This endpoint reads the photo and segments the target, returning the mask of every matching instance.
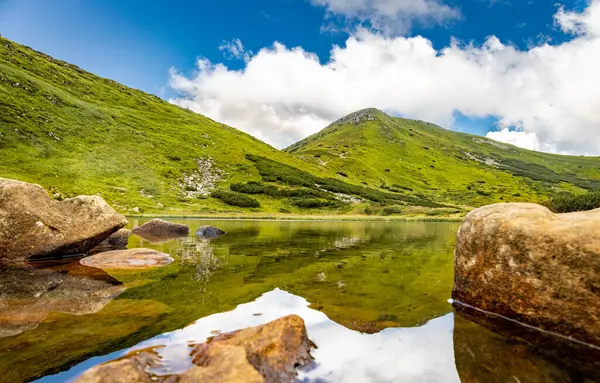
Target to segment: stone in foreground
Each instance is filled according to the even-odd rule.
[[[157,360],[152,351],[144,350],[131,354],[124,358],[94,367],[80,376],[76,383],[93,383],[148,382],[160,379],[183,383],[201,382],[206,383],[277,383],[292,382],[296,376],[296,368],[309,364],[312,360],[310,353],[312,342],[308,339],[304,322],[299,316],[290,315],[262,325],[220,335],[211,339],[207,342],[194,347],[191,354],[194,366],[184,373],[177,375],[159,377],[153,376],[149,369]]]
[[[181,224],[174,223],[162,220],[163,219],[153,219],[132,230],[133,234],[139,236],[152,242],[159,242],[171,239],[173,238],[184,237],[188,235],[190,230],[188,226]]]
[[[498,315],[528,325],[525,338],[533,343],[538,338],[548,345],[548,334],[537,330],[539,337],[532,336],[531,327],[558,334],[553,337],[565,347],[572,345],[584,358],[600,349],[600,210],[563,214],[555,214],[540,205],[511,203],[490,205],[476,210],[467,215],[458,233],[455,254],[455,282],[452,295],[456,308],[485,325],[500,324]]]
[[[103,269],[142,269],[166,266],[174,261],[169,255],[152,249],[140,248],[133,249],[108,251],[87,257],[80,260],[81,265]]]
[[[83,373],[76,381],[76,383],[149,383],[157,381],[156,377],[148,373],[148,369],[160,365],[160,359],[154,350],[148,349],[132,352],[120,359],[101,364],[90,369]]]
[[[82,254],[86,253],[112,234],[127,224],[126,219],[114,210],[100,196],[80,196],[58,202],[52,201],[42,186],[8,179],[0,178],[0,260],[17,261],[28,259],[49,259]]]
[[[131,230],[127,229],[121,229],[114,233],[97,246],[92,249],[87,253],[91,255],[99,253],[104,252],[115,250],[123,250],[127,248],[129,238],[132,234]]]
[[[223,235],[227,233],[226,232],[218,228],[211,226],[202,226],[197,229],[197,230],[195,234],[198,239],[205,239],[209,240],[218,238]]]

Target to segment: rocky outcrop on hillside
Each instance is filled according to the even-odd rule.
[[[331,125],[338,125],[346,123],[350,123],[356,125],[363,121],[371,121],[376,120],[377,116],[384,114],[381,110],[374,108],[366,108],[349,114],[333,122]]]
[[[18,261],[28,259],[59,258],[86,253],[99,244],[112,234],[127,224],[127,220],[113,209],[99,196],[80,196],[60,201],[53,201],[41,186],[4,178],[0,178],[0,260]]]

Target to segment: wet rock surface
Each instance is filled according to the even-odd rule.
[[[0,178],[0,261],[19,261],[27,259],[58,258],[86,253],[113,233],[127,224],[126,219],[115,211],[100,196],[80,196],[58,202],[52,200],[41,186],[8,179]]]
[[[81,265],[103,269],[140,269],[160,267],[165,266],[173,262],[173,259],[169,255],[152,249],[138,248],[124,250],[117,250],[100,253],[84,258],[79,261]]]
[[[151,381],[176,382],[186,382],[263,383],[279,383],[292,382],[296,376],[296,368],[309,364],[312,360],[310,353],[312,343],[308,339],[304,322],[298,315],[290,315],[262,325],[219,335],[204,343],[194,346],[191,353],[194,365],[187,371],[179,375],[163,376],[155,376],[148,372],[151,365],[157,361],[152,352],[144,350],[121,359],[94,367],[80,376],[76,383],[117,382],[147,382]]]
[[[81,315],[92,314],[101,310],[104,306],[123,292],[125,288],[120,282],[101,270],[87,267],[73,263],[39,269],[29,264],[13,265],[0,264],[0,337],[11,336],[37,327],[51,311]]]
[[[114,233],[97,246],[92,249],[88,252],[89,255],[93,255],[98,253],[110,251],[115,250],[123,250],[127,248],[129,238],[132,234],[131,230],[127,229],[121,229]]]
[[[572,354],[573,358],[563,355],[567,359],[587,358],[585,354],[596,353],[600,348],[600,222],[600,210],[565,214],[554,214],[544,207],[533,204],[497,204],[480,208],[468,214],[458,232],[455,256],[455,282],[452,295],[456,301],[455,308],[463,312],[469,312],[474,319],[496,331],[501,331],[508,324],[512,324],[509,334],[518,335],[538,344],[541,349],[551,352],[559,343],[570,350],[566,354]]]
[[[226,232],[218,228],[211,226],[202,226],[197,229],[197,230],[195,234],[198,239],[205,239],[209,240],[218,238],[223,235],[227,233]]]
[[[190,230],[188,226],[170,222],[159,219],[153,219],[133,229],[132,233],[143,238],[151,242],[161,242],[175,238],[184,237],[188,235]]]
[[[142,350],[130,353],[122,358],[103,364],[97,366],[83,373],[76,381],[76,383],[145,383],[156,382],[157,378],[148,373],[148,369],[160,363],[158,355],[152,350]]]

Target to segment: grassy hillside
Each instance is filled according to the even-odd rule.
[[[451,132],[428,123],[394,118],[372,109],[354,113],[282,152],[242,132],[166,102],[159,98],[94,75],[74,66],[0,37],[0,176],[42,184],[56,200],[81,194],[99,194],[120,211],[127,214],[282,214],[323,215],[352,214],[427,216],[459,216],[472,207],[500,201],[538,201],[558,191],[582,192],[599,188],[600,161],[596,158],[558,156],[527,151],[480,137]]]
[[[529,151],[482,137],[449,131],[426,122],[391,117],[376,109],[365,109],[338,120],[320,132],[284,149],[303,160],[344,176],[350,182],[355,182],[404,195],[429,199],[438,203],[455,204],[466,208],[504,201],[539,201],[561,192],[582,193],[600,188],[600,161],[598,157],[563,156]]]
[[[170,104],[156,97],[94,75],[66,62],[58,60],[0,37],[0,172],[0,176],[42,184],[57,199],[83,194],[99,194],[124,213],[153,213],[178,214],[209,212],[306,212],[312,209],[286,195],[259,195],[252,197],[260,203],[237,203],[241,194],[234,194],[232,198],[223,198],[224,192],[217,193],[220,199],[212,198],[210,193],[220,189],[228,191],[230,184],[261,180],[255,161],[248,160],[247,155],[260,156],[300,172],[307,172],[319,177],[336,177],[335,173],[304,162],[284,152],[279,151],[246,134],[197,114]],[[328,194],[319,209],[334,213],[347,211],[350,205],[334,203],[334,195]]]

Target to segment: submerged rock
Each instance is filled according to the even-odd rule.
[[[174,238],[183,237],[188,236],[190,229],[186,225],[169,222],[161,219],[153,219],[132,230],[133,234],[137,235],[152,242],[158,242]]]
[[[103,252],[114,250],[121,250],[126,249],[128,244],[128,240],[132,233],[130,229],[121,229],[114,233],[97,246],[92,249],[87,253],[91,255]]]
[[[80,263],[85,266],[93,267],[103,269],[142,269],[166,266],[174,261],[169,255],[152,249],[140,248],[124,250],[117,250],[100,253],[81,259]]]
[[[455,282],[452,295],[457,310],[468,313],[481,323],[499,331],[504,324],[496,318],[506,318],[502,322],[518,321],[525,329],[511,331],[520,331],[532,342],[549,344],[548,336],[553,334],[553,341],[574,348],[573,352],[587,360],[585,349],[589,350],[588,356],[600,350],[600,216],[600,209],[584,212],[564,214],[554,214],[546,208],[535,204],[511,204],[490,205],[476,210],[467,215],[458,233],[455,254]],[[600,362],[589,361],[600,369]],[[557,347],[543,347],[549,351]]]
[[[92,314],[98,312],[108,303],[124,291],[126,287],[120,282],[101,270],[83,266],[76,263],[58,265],[39,269],[28,264],[13,265],[0,264],[0,337],[11,336],[36,328],[51,311],[68,313],[77,315]]]
[[[197,229],[197,230],[195,234],[198,239],[215,239],[225,234],[226,234],[226,232],[218,228],[211,226],[202,226]]]
[[[184,373],[177,375],[157,377],[151,374],[149,367],[158,360],[151,351],[144,350],[129,355],[121,359],[94,367],[80,376],[76,383],[88,383],[147,382],[159,380],[186,383],[198,382],[209,383],[279,383],[292,382],[296,376],[296,368],[309,364],[312,360],[310,349],[312,344],[308,338],[303,320],[298,315],[290,315],[262,325],[219,335],[202,344],[195,345],[191,353],[194,366]]]
[[[126,219],[115,211],[100,196],[80,196],[58,202],[52,200],[41,186],[8,179],[0,178],[0,260],[17,260],[51,258],[60,258],[66,256],[84,254],[115,232],[127,224]]]

